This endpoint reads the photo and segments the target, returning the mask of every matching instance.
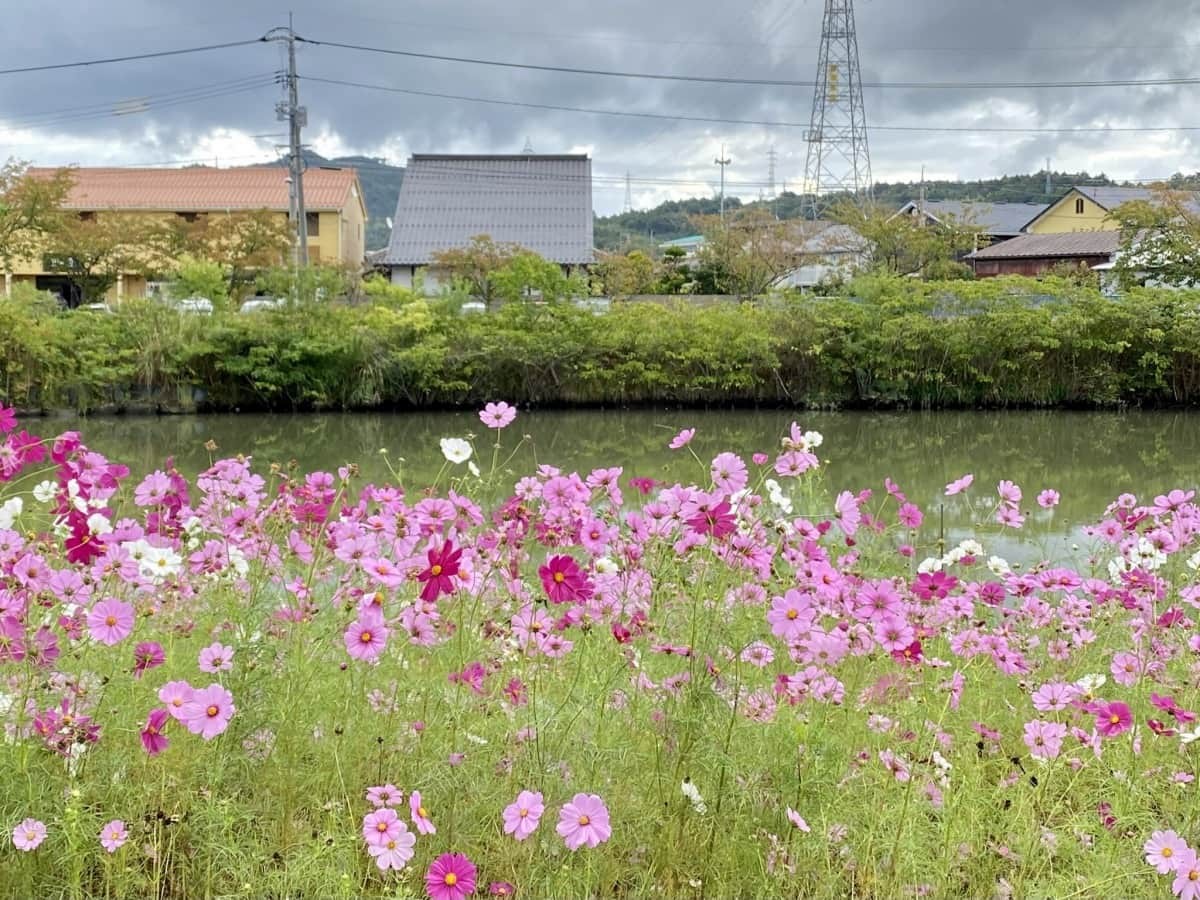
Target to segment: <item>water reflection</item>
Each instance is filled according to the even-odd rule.
[[[1173,487],[1194,487],[1197,480],[1196,448],[1200,446],[1200,416],[1183,412],[1081,413],[1077,412],[808,413],[797,416],[784,411],[584,411],[523,413],[504,435],[508,448],[523,434],[531,438],[508,466],[516,477],[542,462],[585,472],[599,466],[623,466],[626,476],[693,480],[702,472],[690,455],[667,450],[667,441],[682,426],[698,428],[692,447],[704,461],[724,449],[772,452],[793,419],[826,435],[821,457],[828,460],[825,476],[831,489],[882,489],[883,478],[890,475],[928,514],[925,531],[937,531],[942,512],[950,539],[965,537],[973,530],[962,499],[942,497],[944,484],[969,471],[977,476],[971,495],[992,497],[999,479],[1009,478],[1023,487],[1029,522],[1023,532],[990,538],[987,549],[1018,557],[1071,555],[1070,544],[1081,542],[1079,524],[1094,520],[1117,494],[1128,491],[1149,498]],[[475,434],[480,466],[491,466],[491,437],[473,413],[400,414],[231,415],[152,418],[57,419],[35,424],[35,432],[79,428],[89,444],[141,473],[160,467],[170,454],[189,476],[209,465],[205,441],[216,441],[220,455],[251,454],[259,467],[296,460],[305,471],[357,462],[367,480],[389,479],[381,447],[392,461],[404,459],[405,482],[412,488],[429,484],[442,464],[439,438]],[[1041,511],[1033,500],[1047,486],[1061,491],[1063,502],[1053,516]]]

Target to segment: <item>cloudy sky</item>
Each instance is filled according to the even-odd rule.
[[[819,0],[511,0],[501,3],[455,0],[336,0],[292,0],[296,32],[312,39],[558,66],[807,81],[815,74],[823,5]],[[778,148],[777,183],[800,187],[807,151],[801,127],[672,122],[484,104],[301,81],[301,95],[310,112],[304,140],[326,155],[360,153],[402,163],[411,152],[520,152],[527,138],[537,152],[588,152],[593,158],[597,212],[620,211],[626,171],[632,174],[634,206],[714,192],[719,171],[712,161],[726,144],[728,193],[754,198],[766,184],[768,148]],[[265,44],[123,64],[0,76],[0,159],[11,156],[41,164],[124,165],[206,160],[229,166],[274,158],[285,139],[273,109],[281,91],[270,79],[283,64],[281,45]],[[1200,74],[1200,0],[857,0],[857,21],[864,82],[1063,81],[1180,77]],[[491,99],[675,115],[808,123],[811,88],[681,83],[499,69],[303,45],[297,57],[302,76]],[[916,180],[923,165],[929,178],[971,178],[1041,170],[1050,156],[1053,168],[1144,180],[1200,168],[1195,146],[1199,131],[1060,134],[871,131],[870,148],[875,180]],[[209,0],[205,4],[157,0],[56,0],[6,9],[7,51],[0,68],[48,64],[252,38],[286,22],[287,10],[256,0]],[[1200,126],[1200,85],[1087,88],[948,90],[868,88],[864,100],[870,126],[1037,128]]]

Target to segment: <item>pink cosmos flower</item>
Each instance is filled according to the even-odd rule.
[[[7,434],[15,429],[17,422],[14,408],[8,407],[7,408],[0,404],[0,434]]]
[[[684,447],[693,439],[695,432],[695,428],[685,428],[678,433],[671,441],[669,445],[669,449],[676,450]]]
[[[1035,720],[1026,723],[1024,727],[1024,741],[1032,757],[1048,760],[1057,758],[1061,751],[1062,745],[1067,733],[1067,727],[1060,723]]]
[[[862,520],[861,513],[856,496],[848,491],[842,491],[837,497],[834,504],[836,515],[836,520],[847,538],[853,538],[857,532]]]
[[[13,843],[16,849],[25,852],[33,851],[44,841],[47,835],[47,830],[45,824],[38,820],[31,818],[27,818],[14,828],[12,836]]]
[[[966,490],[973,482],[974,477],[973,474],[967,474],[957,479],[946,485],[945,490],[945,496],[954,496]]]
[[[608,840],[611,835],[609,813],[602,799],[597,795],[578,793],[560,810],[560,819],[556,829],[557,833],[562,836],[568,849],[575,851],[585,844],[593,848]]]
[[[1057,506],[1060,501],[1060,494],[1056,490],[1050,489],[1045,489],[1038,494],[1037,501],[1040,507],[1047,509]]]
[[[1146,862],[1155,868],[1158,874],[1163,875],[1175,870],[1181,860],[1189,849],[1187,844],[1174,830],[1160,830],[1153,833],[1143,846]]]
[[[517,414],[517,410],[506,402],[501,401],[495,403],[489,402],[479,414],[480,419],[486,427],[499,430],[505,428],[513,422]]]
[[[222,671],[230,671],[232,667],[233,649],[218,642],[214,643],[201,650],[198,659],[198,667],[201,671],[212,674]]]
[[[173,718],[182,721],[184,705],[192,698],[193,688],[185,681],[170,681],[158,690],[158,698],[166,707],[168,712]]]
[[[151,756],[156,756],[165,750],[169,745],[169,740],[163,732],[170,717],[168,710],[164,708],[156,708],[150,712],[147,722],[140,734],[142,745],[146,753]]]
[[[1172,884],[1172,890],[1180,900],[1197,900],[1200,896],[1200,862],[1195,851],[1189,848],[1180,853],[1174,871],[1176,876]]]
[[[923,514],[917,506],[911,503],[905,503],[900,506],[897,515],[898,520],[906,527],[914,530],[920,528],[923,521]]]
[[[132,633],[134,626],[134,609],[132,605],[110,597],[95,604],[89,612],[87,618],[87,624],[91,637],[101,643],[111,646],[120,642]]]
[[[811,829],[807,822],[795,811],[791,807],[787,807],[786,812],[787,818],[796,828],[805,833],[810,833]]]
[[[477,869],[465,855],[457,853],[441,854],[430,866],[426,874],[426,889],[431,900],[460,900],[475,892]]]
[[[1118,701],[1098,706],[1095,711],[1096,717],[1096,729],[1099,734],[1105,737],[1115,737],[1127,731],[1132,725],[1132,717],[1130,709],[1125,703]]]
[[[206,742],[225,732],[230,720],[236,711],[231,693],[219,684],[213,683],[209,687],[193,691],[190,701],[183,705],[181,720],[191,733],[200,735]]]
[[[493,882],[489,884],[488,892],[490,896],[509,897],[515,895],[516,889],[512,883],[506,882]]]
[[[711,466],[711,475],[714,485],[723,492],[731,494],[741,490],[745,487],[748,481],[747,468],[744,461],[734,453],[728,452],[723,452],[713,459]]]
[[[421,793],[413,790],[410,795],[409,803],[412,820],[418,832],[423,835],[436,834],[436,828],[422,802]]]
[[[350,624],[344,634],[344,644],[350,656],[357,660],[374,661],[381,655],[386,646],[389,632],[379,613],[362,610],[359,618]]]
[[[502,815],[505,834],[512,834],[518,842],[530,837],[537,828],[544,810],[543,795],[539,792],[521,791],[514,803],[505,808]]]
[[[104,850],[111,854],[125,844],[128,839],[128,834],[125,823],[120,820],[113,820],[102,828],[100,834],[100,841]]]
[[[815,615],[812,599],[793,588],[782,596],[774,598],[766,617],[774,635],[785,641],[790,642],[800,639],[811,629]]]
[[[377,808],[391,807],[403,803],[403,792],[390,783],[382,786],[374,786],[367,789],[366,796],[367,801]]]
[[[1022,498],[1022,492],[1019,486],[1008,480],[1001,480],[998,485],[997,491],[1000,498],[1003,502],[1014,507],[1018,505]]]
[[[406,827],[393,809],[385,807],[366,814],[362,822],[362,832],[364,840],[370,845],[382,845],[399,838]]]
[[[368,843],[367,848],[368,852],[374,859],[378,868],[382,871],[393,869],[398,871],[404,868],[413,857],[416,840],[416,835],[409,831],[404,822],[398,820],[399,834],[395,837],[391,837],[379,843]]]

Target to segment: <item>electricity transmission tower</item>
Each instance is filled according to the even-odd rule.
[[[859,200],[871,200],[872,183],[858,49],[852,0],[826,0],[810,127],[805,135],[808,145],[804,191],[808,194],[808,205],[810,216],[816,219],[833,194],[846,193]]]
[[[776,196],[775,186],[776,178],[777,151],[775,147],[772,143],[767,153],[768,161],[768,197],[773,200]]]

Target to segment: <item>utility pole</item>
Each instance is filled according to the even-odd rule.
[[[296,35],[292,26],[292,17],[290,13],[288,28],[274,28],[264,36],[264,40],[286,42],[288,50],[288,71],[286,81],[286,99],[276,105],[277,119],[289,122],[289,219],[293,233],[293,265],[298,268],[308,264],[307,225],[303,188],[302,128],[307,125],[307,109],[299,104],[295,51]]]
[[[1051,158],[1047,156],[1046,161],[1045,194],[1048,196],[1052,194],[1051,175]]]
[[[721,171],[720,184],[720,219],[722,226],[724,225],[725,205],[725,167],[730,164],[731,160],[726,156],[724,143],[722,144],[720,156],[714,162],[719,166]]]
[[[926,193],[925,182],[925,166],[922,164],[919,192],[918,208],[919,222],[920,226],[924,227],[926,223],[925,210]]]
[[[627,213],[632,212],[633,208],[632,195],[632,190],[631,173],[627,170],[625,178],[625,193],[624,212]]]

